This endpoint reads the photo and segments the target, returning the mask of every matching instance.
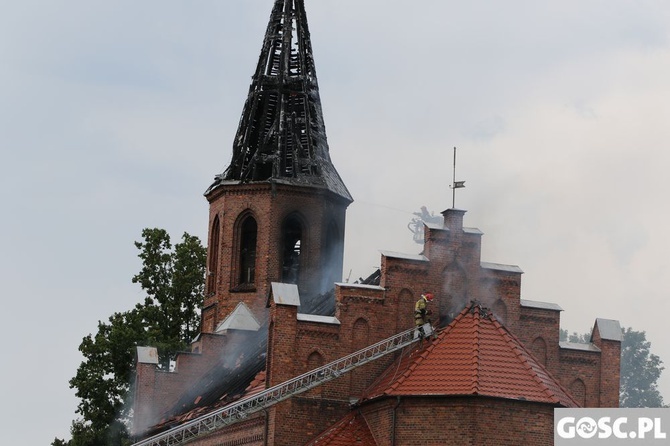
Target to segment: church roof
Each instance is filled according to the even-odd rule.
[[[230,165],[224,172],[216,177],[206,194],[224,184],[255,182],[269,182],[321,188],[331,191],[349,202],[353,200],[330,158],[307,20],[303,0],[275,0],[256,69],[233,144],[233,153]]]
[[[568,407],[579,406],[569,394],[550,374],[496,318],[492,313],[479,305],[471,304],[462,311],[450,325],[439,333],[438,337],[423,348],[404,355],[384,373],[368,391],[366,395],[367,400],[385,396],[462,396],[473,395],[539,402]]]

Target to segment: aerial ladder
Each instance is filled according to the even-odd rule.
[[[199,437],[246,418],[250,415],[329,381],[335,379],[352,370],[412,344],[433,334],[433,330],[430,324],[424,324],[422,337],[416,328],[409,329],[350,354],[344,357],[267,389],[257,394],[242,399],[164,432],[138,442],[132,446],[171,446],[184,444]]]

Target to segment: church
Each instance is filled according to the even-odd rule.
[[[342,445],[378,446],[433,445],[553,445],[553,409],[565,407],[618,407],[621,331],[618,321],[595,318],[590,344],[577,344],[559,341],[561,307],[557,304],[521,299],[521,268],[481,260],[482,231],[464,225],[465,210],[445,209],[439,222],[423,223],[423,247],[417,254],[382,251],[379,271],[355,283],[342,283],[346,208],[354,200],[330,159],[304,0],[275,0],[257,65],[233,143],[232,159],[225,171],[217,175],[204,194],[209,203],[207,273],[200,332],[188,351],[177,355],[174,371],[160,371],[154,346],[137,347],[132,431],[137,445],[259,446]],[[431,323],[423,337],[414,328],[414,303],[425,292],[433,293]]]

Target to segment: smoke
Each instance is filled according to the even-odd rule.
[[[135,425],[134,436],[154,434],[167,429],[174,425],[201,414],[201,412],[225,405],[241,396],[257,374],[265,368],[268,336],[268,322],[266,317],[258,331],[229,330],[218,358],[215,363],[200,375],[184,381],[175,373],[173,382],[184,390],[170,407],[160,413],[150,413],[153,407],[136,407],[137,411],[141,414],[140,420],[147,419],[143,425]],[[187,353],[184,361],[198,361],[199,356],[193,357]],[[201,334],[201,342],[205,342],[205,337],[223,335]],[[159,380],[167,385],[170,378]],[[156,372],[172,374],[174,372]]]
[[[507,317],[507,309],[503,300],[504,292],[504,279],[489,276],[487,271],[480,270],[479,275],[472,277],[467,276],[464,270],[456,260],[446,268],[443,277],[442,294],[443,298],[440,302],[440,319],[441,325],[449,324],[468,304],[474,301],[491,310],[503,324]]]
[[[322,264],[319,273],[320,278],[317,293],[322,294],[326,293],[334,288],[334,283],[342,280],[342,276],[344,252],[344,228],[339,228],[335,222],[331,222],[328,227],[327,232],[326,242],[322,248]]]
[[[442,294],[443,298],[440,301],[440,325],[445,326],[453,320],[467,304],[471,298],[468,285],[468,280],[464,270],[455,260],[448,266],[443,275]]]

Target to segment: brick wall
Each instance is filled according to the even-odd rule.
[[[596,323],[592,335],[592,342],[601,349],[600,376],[600,392],[598,398],[600,407],[619,407],[620,369],[621,343],[622,342],[603,338],[602,339]]]
[[[135,378],[133,390],[135,394],[135,398],[133,402],[134,413],[132,431],[132,435],[140,435],[153,424],[156,418],[156,411],[158,410],[155,404],[154,390],[155,382],[156,365],[152,363],[136,363]]]
[[[526,444],[536,446],[553,445],[553,406],[526,402],[488,398],[408,398],[381,401],[360,408],[379,446],[412,446],[418,444],[427,446],[460,445],[487,445],[496,446],[503,445],[516,446]]]
[[[194,441],[187,443],[191,446],[265,446],[266,432],[266,412],[259,412],[252,415],[249,419],[221,429],[210,435],[201,437]]]
[[[594,351],[589,351],[561,348],[559,351],[559,357],[560,369],[558,375],[558,379],[563,386],[568,389],[575,388],[575,382],[583,382],[585,394],[584,401],[585,407],[599,407],[600,381],[600,363],[601,357],[600,352]]]
[[[559,359],[559,347],[558,347],[560,331],[560,311],[548,309],[521,307],[520,319],[516,333],[517,336],[523,343],[534,355],[538,361],[548,369],[554,376],[558,376],[560,370]]]
[[[268,350],[268,386],[277,384],[385,338],[395,333],[395,311],[387,306],[381,287],[340,285],[336,290],[338,324],[298,320],[296,306],[271,304],[271,320]],[[307,439],[317,435],[346,414],[349,409],[351,398],[359,397],[361,393],[393,360],[393,354],[389,358],[372,362],[306,393],[279,404],[271,409],[269,444],[291,446],[304,443]]]
[[[479,300],[485,305],[492,309],[498,318],[507,328],[515,334],[519,332],[521,313],[520,301],[521,285],[521,277],[520,273],[511,272],[487,268],[481,268],[477,282],[478,286]]]

